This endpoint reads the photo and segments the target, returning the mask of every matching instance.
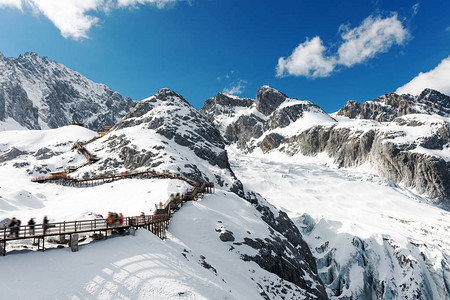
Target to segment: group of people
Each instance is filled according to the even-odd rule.
[[[124,217],[122,213],[116,214],[118,213],[112,212],[108,212],[107,219],[107,223],[110,224],[116,224],[114,223],[123,224],[124,222]]]
[[[13,217],[8,225],[10,232],[9,237],[14,237],[18,238],[19,236],[21,224],[21,220],[17,219],[18,218]],[[35,227],[36,225],[35,218],[30,218],[30,219],[27,224],[29,229],[29,235],[35,235]],[[49,225],[49,221],[46,215],[43,219],[42,223],[43,233],[45,235],[48,229]]]

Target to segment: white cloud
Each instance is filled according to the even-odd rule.
[[[31,5],[50,20],[60,31],[62,36],[66,38],[72,38],[76,40],[83,38],[87,38],[87,33],[90,28],[99,22],[99,18],[87,14],[87,12],[92,12],[101,8],[103,4],[102,0],[65,1],[57,0],[35,0],[30,2]]]
[[[0,8],[5,7],[9,7],[16,8],[21,10],[25,7],[31,8],[34,13],[38,14],[42,14],[48,18],[60,31],[62,36],[66,38],[71,38],[75,40],[83,39],[88,37],[88,32],[92,26],[96,25],[101,21],[95,14],[101,11],[107,12],[113,9],[131,7],[135,8],[141,5],[153,5],[159,8],[163,8],[168,4],[175,2],[179,0],[0,0]]]
[[[326,49],[322,44],[321,38],[317,36],[310,40],[307,39],[304,43],[298,45],[289,57],[285,59],[284,57],[279,58],[277,68],[276,66],[277,76],[282,76],[286,73],[290,75],[312,77],[324,77],[329,75],[333,71],[335,64],[335,58],[328,58],[324,57],[324,52]]]
[[[408,83],[401,87],[396,90],[396,93],[400,94],[404,94],[408,93],[413,95],[417,95],[421,93],[425,88],[429,88],[437,90],[445,94],[450,95],[450,56],[446,57],[448,58],[443,59],[437,67],[432,70],[425,73],[420,73]]]
[[[413,12],[413,16],[417,15],[417,14],[419,11],[420,3],[416,3],[416,4],[412,6]]]
[[[382,19],[379,17],[373,18],[375,17],[370,16],[364,20],[360,26],[350,30],[345,30],[341,36],[344,42],[338,49],[339,59],[338,63],[349,67],[355,64],[360,63],[368,59],[373,57],[378,53],[385,52],[389,50],[393,44],[397,44],[401,45],[406,39],[408,35],[408,31],[404,28],[402,23],[398,20],[396,15],[389,18]]]
[[[20,0],[0,0],[0,8],[2,7],[6,7],[17,8],[21,10],[22,10],[22,1]]]
[[[229,88],[225,88],[223,91],[223,93],[235,95],[239,95],[242,94],[245,89],[245,84],[248,82],[244,80],[239,80],[239,81]]]
[[[135,7],[139,5],[143,5],[150,4],[155,5],[159,8],[162,8],[168,4],[176,2],[178,0],[117,0],[117,7],[128,7],[130,6]]]
[[[364,20],[360,26],[350,29],[348,25],[341,25],[339,29],[342,40],[337,52],[333,55],[326,56],[327,48],[323,45],[321,40],[318,36],[299,45],[288,58],[280,57],[276,69],[276,74],[278,77],[286,75],[301,76],[312,77],[312,78],[329,76],[338,66],[343,66],[350,67],[358,63],[362,63],[380,53],[388,51],[395,44],[402,45],[407,39],[409,33],[398,19],[396,15],[386,18],[376,17],[370,16]]]

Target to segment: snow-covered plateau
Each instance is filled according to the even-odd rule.
[[[29,299],[450,299],[450,214],[448,210],[450,183],[450,145],[448,97],[428,89],[418,97],[389,94],[366,105],[350,102],[344,110],[330,116],[310,101],[299,101],[267,86],[262,86],[254,100],[221,94],[207,100],[199,112],[180,95],[167,89],[137,103],[105,136],[94,139],[98,133],[79,126],[68,126],[45,130],[0,130],[0,221],[14,216],[24,222],[33,216],[39,221],[46,215],[53,221],[93,219],[112,211],[121,212],[125,215],[152,214],[156,204],[166,201],[170,194],[185,191],[191,187],[185,181],[173,179],[125,179],[90,187],[78,187],[32,182],[31,178],[70,169],[69,176],[79,179],[128,171],[151,169],[161,172],[170,171],[199,182],[214,182],[216,192],[185,203],[171,218],[166,239],[162,240],[142,228],[134,235],[117,236],[96,242],[87,235],[78,252],[72,253],[66,245],[62,250],[48,240],[46,252],[37,251],[31,240],[7,242],[7,255],[0,258],[0,298]],[[84,146],[95,159],[90,161],[73,145],[88,141]],[[429,111],[426,102],[437,104]]]

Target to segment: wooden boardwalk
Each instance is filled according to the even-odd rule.
[[[166,231],[170,218],[170,214],[160,215],[151,215],[128,217],[124,217],[122,222],[116,221],[112,223],[105,219],[99,219],[72,221],[43,224],[37,224],[30,228],[30,226],[26,225],[13,229],[6,227],[0,230],[0,240],[1,250],[1,255],[6,256],[6,243],[14,240],[33,239],[38,240],[38,249],[45,249],[45,237],[57,236],[63,241],[67,235],[71,237],[75,233],[100,233],[104,234],[105,239],[114,232],[124,232],[132,228],[136,229],[140,228],[144,228],[150,231],[162,239],[166,238]]]
[[[84,146],[100,137],[95,137],[86,142],[77,142],[73,145],[72,149],[77,151],[86,157],[87,162],[78,166],[72,166],[61,172],[52,173],[50,176],[32,178],[32,182],[43,183],[47,182],[59,184],[67,186],[82,187],[90,187],[118,180],[130,178],[138,178],[142,179],[161,178],[176,179],[185,181],[193,187],[192,189],[183,194],[171,195],[165,203],[156,209],[154,215],[150,215],[130,217],[124,217],[121,222],[117,221],[112,223],[105,219],[98,219],[51,223],[46,225],[42,224],[37,224],[32,228],[27,225],[20,226],[14,230],[6,226],[0,229],[0,255],[6,256],[6,248],[7,242],[26,239],[33,239],[38,241],[38,249],[45,250],[45,238],[58,235],[61,241],[65,240],[68,235],[71,239],[73,234],[78,233],[104,233],[105,239],[114,232],[124,232],[132,228],[145,228],[153,233],[162,239],[166,238],[166,230],[172,213],[178,210],[185,201],[197,200],[206,193],[214,193],[214,184],[210,182],[196,182],[184,176],[166,171],[161,172],[150,169],[129,171],[112,174],[101,174],[88,178],[74,178],[67,175],[84,165],[97,162],[99,158],[88,151]]]
[[[7,227],[0,229],[0,254],[6,256],[6,248],[7,242],[26,239],[37,239],[38,243],[38,249],[45,250],[45,237],[58,236],[63,241],[68,234],[71,238],[73,233],[104,233],[105,239],[114,232],[124,232],[132,228],[144,228],[150,231],[162,239],[166,239],[166,230],[170,220],[171,214],[179,209],[185,201],[197,200],[206,193],[214,193],[214,184],[210,182],[199,183],[193,182],[193,188],[184,194],[171,195],[167,201],[160,207],[156,210],[154,215],[150,215],[129,217],[124,217],[120,223],[118,218],[115,222],[108,222],[108,219],[98,219],[74,221],[51,223],[46,225],[42,224],[37,224],[32,228],[27,225],[20,226],[16,231]]]
[[[109,174],[100,174],[92,177],[86,178],[75,178],[71,177],[66,174],[59,174],[47,176],[37,177],[31,179],[32,182],[42,183],[49,182],[63,185],[67,186],[82,187],[90,187],[123,179],[135,178],[144,179],[160,178],[165,179],[175,179],[182,180],[193,186],[200,185],[196,182],[179,174],[175,174],[167,171],[162,172],[151,169],[141,170],[127,171],[119,173]]]

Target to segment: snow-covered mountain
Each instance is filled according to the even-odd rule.
[[[168,89],[163,89],[153,96],[138,103],[103,137],[86,128],[70,126],[47,130],[0,131],[0,220],[14,216],[23,220],[48,215],[52,221],[94,218],[111,210],[131,215],[152,211],[157,203],[166,201],[170,193],[183,192],[190,187],[185,181],[170,179],[126,179],[85,188],[31,182],[31,178],[77,166],[68,176],[84,178],[110,173],[148,169],[177,173],[196,181],[213,181],[217,191],[195,202],[188,202],[171,217],[167,240],[161,241],[145,231],[139,231],[136,237],[121,237],[83,246],[77,254],[63,249],[39,253],[23,250],[36,248],[28,240],[8,244],[8,250],[17,250],[0,259],[0,263],[12,272],[0,272],[0,282],[9,288],[2,290],[2,295],[11,298],[100,298],[177,299],[181,298],[214,299],[450,299],[450,212],[445,211],[449,185],[449,117],[445,114],[446,96],[427,90],[422,98],[435,103],[441,113],[436,113],[420,100],[415,101],[415,110],[407,114],[398,112],[390,122],[355,116],[329,115],[312,102],[295,100],[268,86],[262,86],[254,101],[220,93],[206,101],[200,113],[180,95]],[[73,147],[76,142],[89,140],[85,147],[96,159],[90,162]],[[42,277],[29,275],[29,268],[43,270]],[[399,105],[395,104],[388,112],[393,115]],[[441,95],[437,102],[433,95]]]
[[[52,130],[30,131],[0,131],[1,146],[0,158],[1,162],[0,177],[5,179],[0,187],[1,203],[0,219],[14,215],[23,220],[35,215],[49,215],[55,220],[92,217],[110,210],[119,211],[130,215],[154,209],[154,204],[166,201],[169,194],[178,191],[184,191],[188,185],[180,180],[160,179],[128,179],[91,188],[80,188],[61,186],[50,183],[40,184],[30,182],[31,177],[67,168],[72,165],[80,166],[70,177],[86,177],[100,174],[151,168],[160,171],[168,171],[180,174],[197,181],[214,181],[216,192],[195,203],[188,203],[174,215],[170,224],[168,244],[143,236],[138,243],[150,242],[148,250],[152,254],[152,243],[157,243],[156,248],[173,262],[163,264],[160,270],[147,270],[144,276],[161,276],[176,264],[178,272],[191,274],[194,269],[198,282],[193,282],[188,278],[179,278],[176,285],[169,281],[161,283],[161,291],[147,291],[152,298],[176,292],[184,293],[213,298],[210,286],[218,286],[218,298],[245,299],[265,298],[274,299],[326,299],[327,295],[324,287],[317,274],[316,263],[298,228],[285,213],[276,209],[259,195],[244,187],[231,170],[222,137],[210,122],[181,96],[168,89],[162,89],[156,95],[140,102],[106,135],[87,144],[86,149],[100,160],[89,164],[83,165],[85,158],[71,146],[78,140],[90,140],[96,133],[77,126],[68,126]],[[72,295],[84,297],[90,294],[83,287]],[[131,296],[130,287],[125,283],[120,293]],[[76,271],[82,272],[87,263],[77,261]],[[114,256],[103,261],[107,264],[118,264]],[[64,294],[60,293],[43,292],[48,296],[57,298]],[[132,260],[135,254],[120,250],[123,255]],[[31,290],[20,292],[25,298],[29,297]],[[8,251],[21,244],[10,243]],[[4,259],[14,261],[14,254]],[[82,280],[81,284],[90,284]]]
[[[42,57],[35,53],[26,53],[16,58],[6,58],[0,52],[0,130],[11,129],[44,129],[55,128],[67,125],[72,121],[81,122],[87,127],[96,130],[102,130],[104,126],[112,126],[132,108],[136,103],[129,98],[125,98],[105,85],[95,83],[76,72],[55,61],[51,61],[46,57]]]
[[[426,90],[418,97],[403,95],[388,94],[379,100],[357,105],[352,101],[333,118],[313,103],[289,98],[284,94],[268,86],[264,86],[259,89],[255,101],[219,94],[215,97],[207,100],[201,110],[216,126],[222,133],[226,142],[244,153],[276,151],[292,155],[299,153],[310,156],[325,153],[334,160],[335,164],[341,167],[356,167],[367,163],[376,170],[380,175],[429,196],[437,203],[450,208],[450,119],[448,113],[450,98],[435,91]],[[391,122],[379,122],[368,118],[388,120]],[[343,114],[357,119],[351,119],[340,116]],[[233,101],[223,100],[231,97]]]
[[[292,99],[270,87],[264,86],[259,89],[255,100],[220,94],[207,100],[201,110],[223,134],[231,160],[232,168],[245,185],[260,193],[270,202],[288,213],[301,230],[317,261],[318,271],[331,299],[450,299],[450,246],[448,242],[450,227],[450,213],[432,205],[431,200],[448,210],[450,197],[450,119],[448,113],[449,97],[432,90],[426,90],[418,97],[390,94],[362,104],[350,102],[337,114],[330,116],[311,102]]]

